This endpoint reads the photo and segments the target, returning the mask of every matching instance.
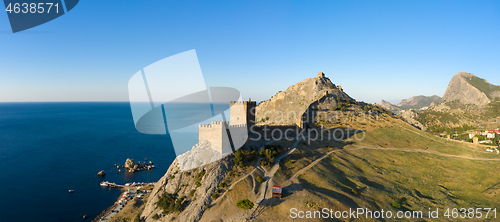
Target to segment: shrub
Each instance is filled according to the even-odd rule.
[[[223,188],[227,187],[227,184],[225,182],[221,182],[220,185],[221,188]]]
[[[210,204],[208,202],[206,205],[207,210],[208,209],[210,209]]]
[[[251,153],[252,158],[253,157],[256,157],[257,155],[257,153],[254,149]]]
[[[206,173],[204,169],[203,171],[197,174],[196,178],[198,181],[202,181],[201,180],[205,174]]]
[[[221,192],[220,188],[219,190],[218,188],[215,192],[218,194],[222,193]]]
[[[398,202],[394,202],[393,201],[392,206],[399,209],[401,206]]]
[[[214,192],[211,196],[213,200],[217,199],[218,195],[215,193]]]
[[[264,149],[261,149],[259,153],[260,158],[261,157],[265,157]]]
[[[134,222],[141,222],[142,220],[140,218],[140,214],[137,214],[135,218],[134,217]]]
[[[262,183],[266,180],[265,179],[259,176],[257,176],[256,180],[261,183]]]
[[[201,183],[197,181],[196,184],[195,182],[196,187],[200,187],[201,185]]]
[[[194,189],[190,191],[190,196],[194,196],[194,194],[196,190],[194,190]]]
[[[169,178],[172,179],[176,178],[175,177],[175,175],[173,175]]]
[[[241,209],[248,210],[248,209],[252,209],[254,205],[254,203],[247,199],[243,199],[245,200],[241,200],[236,203],[236,206]]]
[[[152,219],[156,220],[160,218],[159,217],[158,214],[154,214],[152,217]]]
[[[156,205],[162,209],[167,212],[176,212],[174,211],[181,212],[183,209],[182,202],[184,201],[184,197],[177,199],[173,197],[173,196],[167,193],[163,193],[160,197],[156,203]]]
[[[358,194],[357,190],[353,189],[351,189],[351,193],[355,195],[357,195]]]
[[[243,155],[244,155],[242,150],[241,149],[235,152],[235,158],[233,160],[235,165],[242,167],[244,167],[243,159]]]

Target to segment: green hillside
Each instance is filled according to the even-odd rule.
[[[428,208],[471,208],[500,207],[500,159],[500,155],[485,152],[485,147],[438,138],[432,134],[418,130],[396,120],[386,119],[391,125],[366,131],[364,140],[358,141],[348,139],[334,147],[314,147],[317,150],[323,153],[332,152],[315,164],[313,160],[318,159],[321,155],[314,154],[312,158],[307,157],[307,153],[313,154],[312,147],[320,145],[320,143],[311,144],[309,149],[301,148],[298,154],[282,160],[278,178],[275,178],[276,183],[288,185],[284,187],[286,194],[282,201],[276,201],[258,217],[262,221],[272,220],[289,221],[289,211],[292,206],[300,210],[320,210],[324,207],[337,210],[346,210],[359,207],[373,210],[410,211],[423,211],[426,217]],[[309,166],[313,166],[298,176],[297,183],[287,184],[287,180],[296,172],[297,164],[301,168]],[[450,221],[452,218],[445,218],[441,210],[439,218],[432,221]],[[489,219],[480,221],[497,221],[490,215]]]
[[[487,95],[489,99],[492,99],[491,94],[491,92],[498,91],[500,91],[500,86],[496,86],[489,83],[484,79],[474,76],[468,78],[464,78],[473,86],[479,90]]]

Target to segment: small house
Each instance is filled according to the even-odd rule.
[[[277,185],[274,185],[272,191],[272,197],[281,198],[282,196],[282,190],[281,186]]]

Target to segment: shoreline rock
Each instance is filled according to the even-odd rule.
[[[102,170],[98,172],[97,175],[103,177],[105,176],[105,172],[106,171]]]
[[[133,159],[127,158],[124,165],[122,166],[125,168],[125,172],[132,173],[144,170],[151,170],[154,168],[155,168],[153,164],[152,166],[152,161],[149,161],[149,165],[148,163],[139,161],[137,162]]]

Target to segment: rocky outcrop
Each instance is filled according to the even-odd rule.
[[[460,72],[452,78],[444,95],[441,102],[443,103],[450,102],[458,102],[466,105],[470,104],[475,105],[479,107],[483,107],[491,102],[490,97],[492,95],[487,95],[484,90],[482,91],[474,86],[471,82],[476,83],[477,77],[470,73]],[[484,84],[487,84],[488,89],[491,84],[490,84],[485,81]],[[492,92],[495,94],[495,91]],[[477,84],[474,85],[478,86]]]
[[[384,100],[381,100],[380,105],[382,107],[393,112],[399,112],[401,109],[398,107]]]
[[[209,141],[202,141],[194,146],[191,150],[177,157],[177,162],[181,171],[191,170],[215,161],[219,160],[225,156],[229,155],[229,153],[222,154],[218,152],[211,148],[211,145]]]
[[[399,113],[402,118],[408,123],[417,128],[421,130],[427,130],[427,126],[426,128],[423,124],[416,120],[419,116],[419,115],[416,111],[412,109],[407,109],[409,110],[403,110]]]
[[[256,121],[258,124],[275,125],[289,125],[298,124],[299,120],[312,104],[316,102],[317,109],[330,109],[337,106],[337,96],[341,100],[346,100],[355,101],[345,93],[341,87],[334,84],[323,73],[319,73],[316,77],[306,79],[289,87],[284,91],[279,92],[269,100],[260,103],[256,108]]]
[[[126,172],[132,173],[143,170],[150,170],[154,168],[155,168],[151,161],[149,161],[149,165],[147,162],[137,162],[133,159],[131,159],[127,158],[124,165]]]
[[[105,172],[106,171],[102,170],[98,172],[97,175],[97,176],[101,176],[101,177],[105,176]]]
[[[207,204],[210,204],[212,200],[211,195],[218,187],[225,177],[227,173],[232,167],[230,159],[234,156],[232,155],[220,160],[189,171],[181,172],[177,159],[172,163],[167,172],[155,185],[140,217],[146,218],[146,222],[171,221],[174,216],[176,221],[199,221],[206,209]],[[171,213],[163,216],[155,221],[152,217],[156,214],[160,214],[164,211],[155,205],[160,196],[165,192],[176,197],[186,196],[187,198],[183,204],[184,208],[182,212],[178,213]],[[191,190],[195,190],[194,197],[190,195]],[[199,187],[196,186],[196,182],[200,183]]]

